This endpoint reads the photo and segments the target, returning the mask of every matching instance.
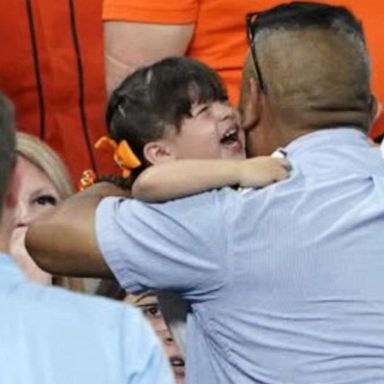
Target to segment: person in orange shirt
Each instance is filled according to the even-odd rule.
[[[107,90],[109,94],[120,82],[124,78],[137,67],[157,61],[168,56],[188,56],[203,62],[216,70],[227,85],[229,95],[232,103],[237,104],[238,100],[241,71],[244,62],[247,49],[247,40],[245,30],[245,17],[247,13],[256,11],[259,6],[256,2],[247,0],[223,0],[219,1],[207,0],[170,0],[162,2],[154,0],[104,0],[103,14],[105,37],[105,57],[107,76]]]
[[[107,90],[110,93],[126,75],[138,67],[168,56],[187,55],[203,62],[219,72],[227,86],[232,103],[237,105],[241,72],[247,50],[245,19],[246,13],[265,10],[282,2],[278,0],[251,1],[247,0],[170,0],[162,2],[155,0],[104,0],[103,11],[105,42],[105,54]],[[370,0],[363,2],[359,0],[332,0],[323,2],[344,5],[350,8],[363,23],[373,64],[373,89],[379,101],[384,102],[384,74],[380,68],[384,68],[384,30],[381,25],[381,16],[384,11],[384,2],[377,0]],[[378,115],[378,119],[371,132],[371,137],[377,139],[384,134],[384,118]]]
[[[105,174],[113,170],[109,154],[94,151],[93,144],[98,138],[106,134],[104,119],[105,94],[101,12],[102,8],[102,0],[57,0],[53,1],[39,0],[14,1],[0,0],[0,12],[1,16],[0,33],[2,44],[2,53],[0,57],[0,89],[15,103],[18,130],[37,136],[53,148],[64,158],[74,181],[78,181],[84,169],[91,168]]]

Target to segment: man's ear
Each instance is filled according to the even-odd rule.
[[[172,150],[172,148],[169,144],[162,140],[153,141],[145,144],[143,152],[146,159],[153,165],[154,165],[170,161],[175,159],[175,156]]]
[[[371,118],[373,123],[377,121],[380,117],[382,113],[382,105],[376,96],[377,95],[371,94],[370,104],[370,108]]]
[[[261,98],[261,92],[258,86],[255,78],[252,77],[248,79],[247,90],[244,96],[240,107],[242,118],[242,126],[245,131],[249,130],[255,127],[259,121],[261,116],[262,105]]]

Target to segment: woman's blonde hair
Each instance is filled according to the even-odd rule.
[[[33,164],[45,173],[54,185],[61,199],[65,199],[75,192],[70,176],[64,163],[54,150],[35,136],[25,133],[17,132],[17,153]]]
[[[68,171],[63,161],[53,149],[36,137],[32,135],[20,132],[17,132],[17,137],[16,150],[19,155],[23,157],[45,173],[52,182],[58,192],[60,199],[64,199],[73,194],[75,190]],[[60,276],[60,277],[53,276],[53,284],[58,286],[77,291],[84,291],[84,287],[83,280],[79,278],[65,277]]]

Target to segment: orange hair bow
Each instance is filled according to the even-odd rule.
[[[97,149],[110,149],[114,150],[113,158],[116,163],[122,170],[122,177],[125,178],[129,177],[129,176],[134,169],[138,168],[141,164],[140,160],[136,156],[130,147],[126,140],[124,140],[118,143],[109,137],[103,136],[96,142],[95,147]]]
[[[122,170],[122,177],[127,178],[131,174],[132,170],[138,168],[141,164],[140,160],[136,156],[125,139],[119,143],[117,143],[112,139],[103,135],[96,143],[95,146],[96,149],[111,149],[114,151],[113,158],[116,163]],[[94,184],[96,179],[96,175],[94,171],[90,169],[84,171],[81,177],[79,185],[79,190],[82,191]]]

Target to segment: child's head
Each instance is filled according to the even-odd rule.
[[[126,140],[136,155],[144,165],[154,164],[179,158],[221,158],[244,157],[244,137],[239,125],[239,119],[236,111],[229,105],[226,91],[218,75],[204,64],[188,58],[169,58],[140,69],[128,76],[112,95],[107,110],[107,120],[110,136],[117,142]]]

